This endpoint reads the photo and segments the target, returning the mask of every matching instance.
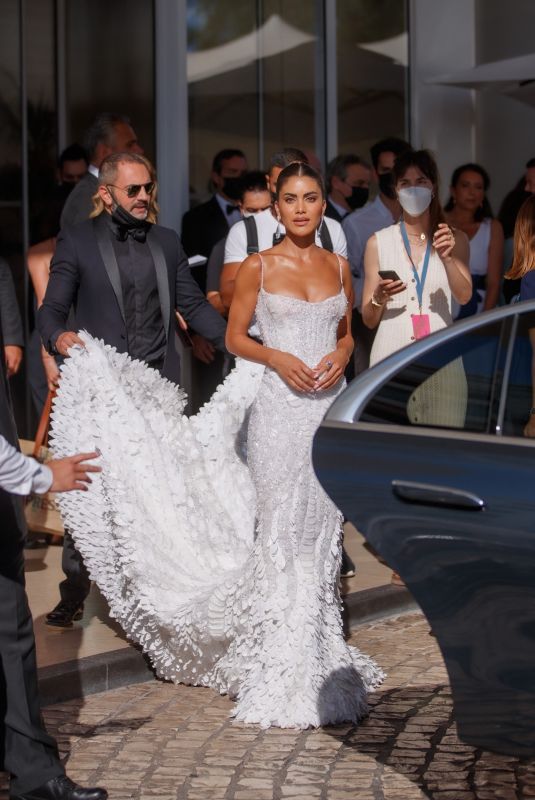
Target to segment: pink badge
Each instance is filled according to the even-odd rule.
[[[418,340],[423,338],[427,336],[431,333],[430,326],[429,315],[425,314],[421,315],[412,314],[411,317],[413,328],[414,338]]]

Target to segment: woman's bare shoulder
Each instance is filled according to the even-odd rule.
[[[245,280],[249,282],[259,281],[260,277],[262,262],[260,255],[256,253],[248,256],[241,264],[239,268],[237,277],[242,282]]]

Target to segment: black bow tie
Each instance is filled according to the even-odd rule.
[[[238,207],[235,205],[231,204],[227,204],[226,209],[227,216],[233,213],[234,211],[238,210]]]
[[[143,243],[146,241],[146,227],[140,227],[138,228],[122,226],[116,226],[116,235],[118,240],[123,242],[127,240],[128,236],[132,238],[136,241]]]

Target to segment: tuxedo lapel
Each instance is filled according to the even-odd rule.
[[[164,328],[167,333],[171,310],[170,292],[169,285],[169,276],[164,253],[161,245],[157,237],[154,232],[154,228],[152,226],[147,233],[147,242],[151,252],[154,263],[156,274],[158,290]]]
[[[115,294],[121,313],[124,322],[126,322],[124,308],[122,288],[119,269],[113,246],[111,230],[102,215],[95,219],[94,225],[97,242],[102,259],[111,284]]]

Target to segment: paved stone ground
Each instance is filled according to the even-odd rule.
[[[513,800],[535,797],[535,763],[476,750],[459,742],[451,715],[451,700],[441,656],[423,618],[417,613],[372,623],[357,630],[351,641],[373,656],[388,672],[387,680],[371,699],[371,715],[360,725],[302,731],[257,728],[230,722],[231,701],[208,690],[158,683],[143,683],[46,708],[45,715],[50,730],[58,739],[62,753],[69,754],[68,771],[72,778],[87,785],[107,785],[111,800],[307,800],[414,800],[421,797],[436,800]]]

